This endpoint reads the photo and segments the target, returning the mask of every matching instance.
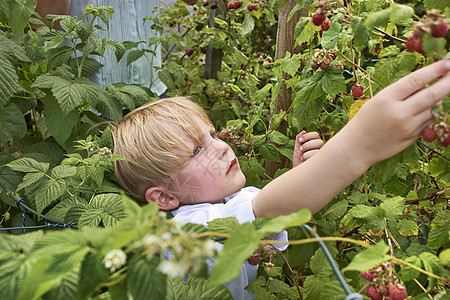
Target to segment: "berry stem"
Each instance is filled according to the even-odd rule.
[[[287,260],[283,254],[282,251],[278,250],[276,247],[272,247],[278,252],[276,253],[280,254],[288,268],[291,273],[293,277],[293,280],[299,294],[300,298],[300,300],[304,300],[303,299],[298,282],[298,279],[297,272],[293,271]]]
[[[392,262],[403,265],[406,265],[416,270],[429,276],[430,277],[432,277],[444,282],[450,283],[450,280],[446,278],[441,277],[422,269],[404,260],[394,257],[392,257]]]
[[[382,88],[384,88],[384,86],[380,83],[369,73],[363,68],[356,64],[351,60],[343,54],[339,52],[337,52],[338,54],[344,58],[344,59],[355,67],[361,70],[368,75],[369,79],[369,83],[371,79],[372,80],[376,83]]]
[[[387,33],[379,28],[375,27],[373,29],[378,32],[382,33],[385,39],[389,39],[397,41],[404,43],[407,41],[402,39]],[[351,22],[347,20],[341,18],[340,20],[348,24],[351,24]]]
[[[426,293],[427,293],[427,291],[419,281],[415,278],[413,279],[416,284]],[[433,300],[433,297],[431,295],[427,294],[428,297],[432,300]]]

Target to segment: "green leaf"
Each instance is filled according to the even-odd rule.
[[[341,31],[341,25],[337,22],[333,22],[330,24],[332,24],[329,30],[323,32],[322,37],[321,44],[323,48],[323,49],[328,50],[335,49],[339,38],[339,35]]]
[[[300,30],[296,28],[294,35],[296,40],[296,45],[301,44],[306,42],[310,42],[316,34],[320,29],[320,27],[315,25],[310,21],[308,21],[304,27]],[[302,18],[298,21],[302,24],[306,21]]]
[[[310,126],[311,122],[317,118],[322,111],[323,109],[323,104],[325,103],[324,99],[314,99],[316,100],[305,102],[307,103],[299,103],[298,105],[294,106],[294,114],[299,124],[298,123],[299,128]]]
[[[347,200],[344,199],[344,200],[339,201],[334,204],[329,208],[326,210],[323,216],[330,220],[334,220],[336,221],[340,219],[345,213],[347,211],[348,205],[349,205]]]
[[[49,132],[56,140],[60,145],[64,145],[67,140],[71,134],[73,129],[78,121],[78,115],[77,111],[71,111],[66,114],[64,114],[60,106],[56,100],[57,99],[50,94],[47,94],[44,104],[46,116],[45,121],[46,126]]]
[[[46,173],[49,168],[49,164],[47,163],[42,163],[30,158],[21,158],[13,161],[5,165],[7,166],[13,170],[21,172],[25,172],[29,173],[33,172],[38,173]]]
[[[128,53],[127,58],[127,66],[141,58],[145,53],[145,51],[139,49],[137,50],[133,50]]]
[[[272,131],[269,135],[268,137],[270,141],[279,145],[285,145],[288,143],[290,139],[282,133],[278,131]]]
[[[332,95],[340,93],[346,93],[346,84],[345,79],[341,70],[337,67],[333,65],[331,67],[324,72],[324,76],[322,78],[322,83],[321,81],[322,88],[325,93],[332,94]]]
[[[382,27],[386,26],[386,25],[389,20],[391,12],[391,8],[387,8],[389,9],[380,10],[372,12],[369,14],[364,22],[365,25],[371,27]]]
[[[425,52],[428,56],[436,55],[439,59],[445,56],[448,52],[447,48],[446,47],[446,39],[444,38],[438,38],[434,37],[430,34],[425,34],[422,39],[422,47]]]
[[[163,69],[158,72],[158,78],[170,89],[174,86],[175,82],[175,81],[172,75],[168,70],[164,69]]]
[[[210,231],[223,233],[227,233],[231,234],[232,233],[240,226],[236,218],[234,217],[228,217],[226,218],[215,219],[213,220],[208,222],[208,228]]]
[[[332,275],[333,271],[330,264],[327,259],[322,249],[321,248],[315,251],[315,253],[311,259],[310,264],[311,271],[315,274],[322,277],[328,277]]]
[[[131,258],[128,268],[127,281],[130,295],[135,299],[154,299],[156,300],[165,299],[166,289],[166,276],[157,269],[160,262],[159,258],[154,256],[150,259],[136,255]]]
[[[449,232],[450,224],[450,211],[444,210],[437,213],[431,224],[431,230],[428,236],[428,242],[427,246],[431,248],[438,248],[448,244],[450,240],[450,230]]]
[[[353,270],[358,271],[367,271],[374,266],[389,260],[391,256],[387,255],[389,247],[383,242],[381,242],[364,250],[355,255],[351,262],[348,266],[343,269],[343,271]]]
[[[354,43],[353,44],[355,48],[356,49],[361,50],[368,46],[370,35],[370,29],[364,25],[363,19],[356,17],[355,16],[352,20],[351,26],[353,31],[353,39]]]
[[[212,269],[209,282],[209,286],[213,286],[225,283],[239,275],[241,266],[251,255],[256,249],[259,244],[261,236],[250,223],[244,223],[225,241],[223,249],[219,254]]]
[[[405,264],[402,267],[400,275],[401,275],[401,279],[405,282],[407,282],[413,280],[419,276],[420,272],[417,270]],[[422,264],[420,259],[416,256],[411,256],[405,259],[405,261],[417,267],[422,268]]]
[[[440,261],[438,257],[433,254],[428,252],[424,252],[419,255],[419,257],[422,261],[425,270],[436,275],[440,275],[442,271],[442,266],[440,265]],[[436,285],[437,279],[434,277],[428,276],[428,283],[427,292],[428,292],[432,291],[435,285]]]
[[[11,97],[16,93],[18,87],[17,80],[18,76],[17,75],[15,67],[6,59],[4,57],[0,51],[0,107],[6,105]]]
[[[79,85],[67,80],[57,80],[52,87],[52,91],[60,106],[64,114],[67,115],[72,111],[76,109],[77,107],[82,105],[84,101],[83,96],[83,90]]]
[[[397,225],[397,228],[400,234],[406,236],[417,236],[418,234],[418,227],[415,221],[412,220],[400,219]]]
[[[211,288],[208,284],[208,280],[203,278],[196,277],[191,275],[189,275],[187,287],[182,298],[170,298],[173,299],[187,299],[185,300],[194,299],[221,299],[226,300],[231,299],[232,296],[229,290],[223,285],[218,285]]]
[[[412,7],[405,5],[396,4],[392,4],[391,7],[392,7],[390,15],[390,19],[392,23],[397,25],[401,25],[410,20],[410,19],[414,14],[414,10]]]
[[[403,197],[398,196],[393,198],[389,198],[385,200],[380,204],[380,208],[384,210],[384,215],[387,220],[393,220],[397,219],[401,217],[405,208],[405,201]]]
[[[114,53],[118,62],[119,62],[125,53],[126,49],[124,45],[121,43],[117,41],[115,41],[109,38],[105,38],[106,44]]]
[[[281,61],[281,70],[290,75],[290,76],[294,76],[297,72],[301,63],[301,54],[295,54],[291,56],[289,52],[288,53],[287,51],[285,56]]]
[[[448,6],[449,5],[447,0],[424,0],[424,4],[427,10],[430,10],[434,8],[437,9],[441,9],[439,10],[444,11]]]
[[[271,144],[265,144],[258,148],[258,149],[262,157],[266,159],[271,161],[280,162],[281,160],[279,155],[279,151],[277,147],[275,145]]]
[[[78,295],[79,299],[86,299],[93,294],[100,284],[107,281],[109,273],[105,267],[103,262],[104,256],[102,253],[96,251],[88,253],[82,263],[80,272],[79,279]]]
[[[311,220],[311,212],[306,209],[302,209],[297,212],[292,213],[288,215],[279,216],[270,220],[261,228],[257,231],[264,235],[281,232],[282,230],[287,228],[300,226]]]
[[[20,31],[24,29],[29,19],[33,13],[35,9],[37,4],[36,0],[30,0],[25,2],[11,1],[10,4],[10,12],[9,25],[14,35],[16,35]]]
[[[44,181],[36,191],[35,196],[36,205],[36,209],[39,214],[47,207],[64,194],[66,185],[65,181],[62,179],[49,179]]]
[[[23,114],[16,104],[10,103],[0,111],[0,140],[4,143],[14,143],[19,142],[25,135],[27,130],[27,126]]]
[[[441,263],[441,264],[445,266],[450,264],[450,249],[448,248],[446,249],[444,249],[439,255],[439,259]]]
[[[255,157],[251,157],[248,161],[249,166],[255,174],[256,174],[260,177],[264,177],[265,175],[265,170]]]
[[[338,280],[333,280],[329,282],[323,287],[322,293],[321,291],[320,296],[320,300],[345,300],[344,295],[346,295],[346,290],[345,292],[341,284]]]
[[[328,283],[329,279],[316,275],[309,275],[311,276],[307,276],[304,282],[303,287],[303,291],[302,296],[303,294],[304,299],[313,300],[319,300],[320,298],[320,294],[323,289],[324,286]]]

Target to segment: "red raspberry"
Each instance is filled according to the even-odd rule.
[[[317,13],[314,13],[312,16],[312,21],[316,26],[320,26],[325,19],[326,17],[325,15]]]
[[[249,264],[254,266],[257,265],[258,265],[259,261],[259,256],[253,256],[248,259]]]
[[[187,50],[186,53],[187,56],[191,56],[194,52],[194,49],[191,48]]]
[[[204,1],[202,5],[204,7],[205,7],[210,3],[208,1]]]
[[[247,9],[250,11],[253,11],[254,10],[256,6],[253,4],[251,3],[247,5]]]
[[[442,146],[447,147],[450,143],[450,134],[448,135],[442,140],[441,141]]]
[[[323,33],[323,29],[320,29],[319,32],[320,37],[322,38]]]
[[[313,60],[311,63],[311,67],[314,71],[318,69],[320,65],[318,63],[316,60]]]
[[[401,284],[393,284],[393,283],[388,286],[389,294],[388,300],[405,300],[407,297],[407,292],[405,287]]]
[[[448,32],[448,28],[447,24],[443,23],[436,26],[432,27],[431,32],[432,35],[437,38],[444,37],[446,36]]]
[[[362,96],[363,94],[363,87],[360,85],[358,84],[352,87],[352,94],[354,98],[358,98]]]
[[[218,7],[216,3],[214,3],[210,5],[211,10],[212,9],[216,9]]]
[[[381,300],[382,298],[382,297],[377,291],[375,285],[371,285],[367,288],[366,293],[366,295],[373,300]]]
[[[376,278],[378,274],[377,273],[372,271],[373,272],[369,271],[364,271],[366,272],[361,272],[361,274],[362,278],[368,281],[372,281]]]
[[[409,38],[406,42],[405,41],[406,51],[411,52],[422,52],[421,40],[417,38],[413,37],[411,38]]]
[[[423,130],[422,135],[425,141],[429,142],[430,143],[437,139],[437,133],[432,129],[427,127]]]
[[[233,2],[229,2],[227,5],[228,10],[229,9],[233,9],[234,7],[234,3]]]
[[[320,24],[322,30],[325,31],[329,30],[331,26],[331,23],[327,17],[321,24],[321,26]]]
[[[237,1],[235,1],[234,4],[234,8],[236,9],[241,7],[242,3],[243,2]]]

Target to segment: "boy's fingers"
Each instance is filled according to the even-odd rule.
[[[409,97],[409,96],[423,88],[425,85],[433,80],[446,74],[450,71],[450,60],[442,60],[422,68],[400,79],[379,93],[384,95],[386,97],[397,99],[405,99]]]
[[[322,140],[320,139],[314,139],[306,142],[301,145],[302,152],[305,152],[314,149],[320,149],[323,145],[324,144]]]
[[[426,109],[431,108],[435,106],[445,97],[450,93],[450,73],[441,78],[430,86],[426,88],[419,91],[410,97],[408,100],[414,108],[416,114]]]

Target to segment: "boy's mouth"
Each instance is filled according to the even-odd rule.
[[[226,173],[226,175],[227,175],[232,171],[236,169],[238,165],[237,164],[237,160],[235,157],[231,162],[229,168]]]

